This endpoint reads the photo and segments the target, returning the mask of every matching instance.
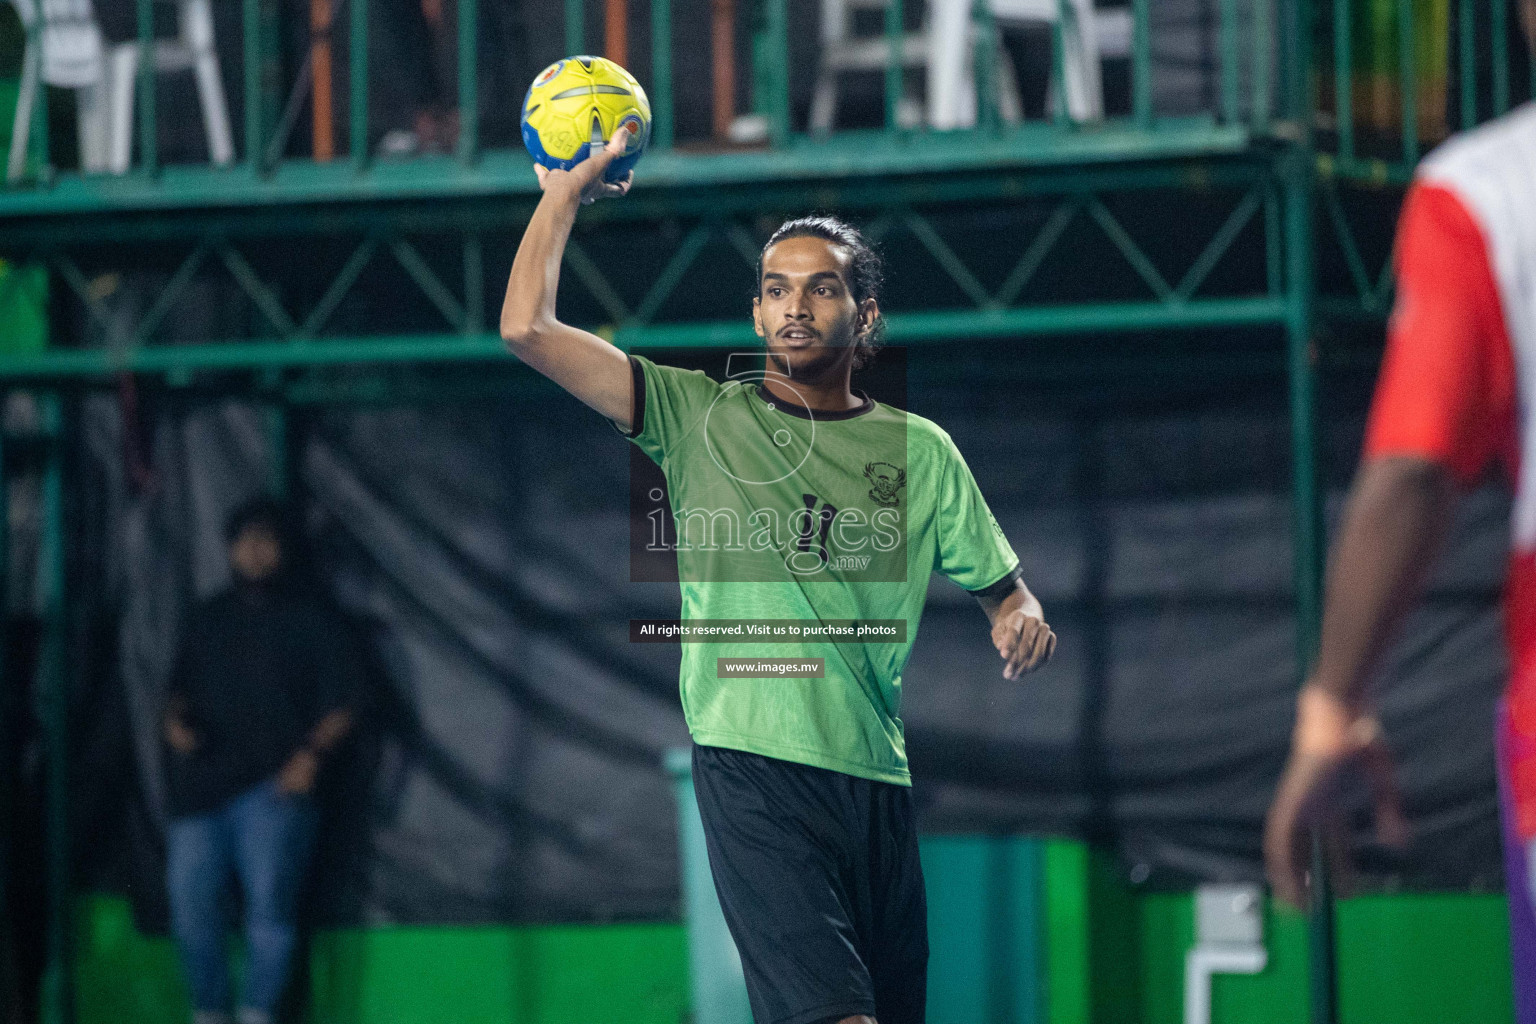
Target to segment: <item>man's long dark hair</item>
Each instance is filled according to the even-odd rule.
[[[848,284],[855,303],[861,305],[866,298],[878,299],[883,281],[883,261],[877,250],[857,228],[836,217],[828,215],[811,215],[785,221],[773,234],[760,252],[757,269],[758,286],[760,295],[763,269],[763,255],[774,245],[789,238],[804,237],[820,238],[848,251]],[[878,316],[870,328],[857,338],[853,364],[859,370],[868,364],[880,347],[884,329],[884,316]]]

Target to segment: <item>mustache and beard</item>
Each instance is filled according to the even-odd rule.
[[[856,339],[851,325],[840,327],[829,333],[802,327],[814,335],[816,340],[807,347],[790,349],[767,346],[767,363],[770,370],[790,379],[810,384],[833,384],[841,377],[845,362],[852,360],[856,347]]]

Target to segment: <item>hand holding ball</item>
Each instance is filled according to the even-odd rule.
[[[522,108],[521,131],[525,146],[539,168],[568,171],[604,148],[621,127],[627,130],[622,152],[616,154],[603,173],[603,180],[611,184],[623,181],[640,157],[649,139],[651,115],[648,99],[639,83],[619,65],[601,57],[581,56],[560,60],[540,73],[530,87]]]

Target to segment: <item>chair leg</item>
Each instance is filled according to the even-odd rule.
[[[114,174],[123,174],[128,171],[131,159],[138,64],[138,46],[134,43],[125,43],[111,48],[107,72],[112,82],[109,89],[110,105],[110,148],[108,170]]]
[[[1015,65],[1006,48],[1000,46],[997,65],[998,85],[998,107],[1000,116],[1004,122],[1014,124],[1021,123],[1024,119],[1023,101],[1019,91]]]
[[[831,130],[835,117],[837,98],[836,72],[829,68],[823,68],[818,76],[809,113],[809,130],[814,133],[825,133]]]
[[[111,139],[110,108],[111,78],[104,61],[101,78],[97,82],[76,90],[77,106],[77,135],[79,143],[81,168],[84,173],[100,173],[109,169]]]
[[[953,129],[973,126],[976,120],[976,98],[973,75],[969,73],[973,65],[975,34],[972,24],[970,3],[950,1],[929,4],[929,59],[926,80],[930,125],[937,129]]]
[[[37,99],[39,68],[39,54],[36,47],[30,45],[25,48],[23,60],[23,73],[19,88],[8,159],[7,180],[13,183],[20,180],[25,170],[25,162],[30,133],[33,109]]]
[[[209,0],[185,0],[180,9],[181,32],[184,42],[192,51],[199,98],[204,120],[211,162],[218,166],[226,166],[233,161],[233,145],[228,109],[221,76]]]
[[[810,107],[808,129],[815,134],[831,131],[836,115],[838,86],[837,79],[838,73],[830,57],[845,44],[850,34],[849,17],[845,0],[821,0],[820,24],[821,64]]]
[[[1076,121],[1097,121],[1103,118],[1102,78],[1092,4],[1074,0],[1061,26],[1063,45],[1063,73],[1066,106],[1069,116]]]

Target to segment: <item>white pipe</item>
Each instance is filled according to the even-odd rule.
[[[1186,956],[1184,1024],[1211,1024],[1211,979],[1214,974],[1255,974],[1263,970],[1267,963],[1267,952],[1262,946],[1223,944],[1196,945]]]

